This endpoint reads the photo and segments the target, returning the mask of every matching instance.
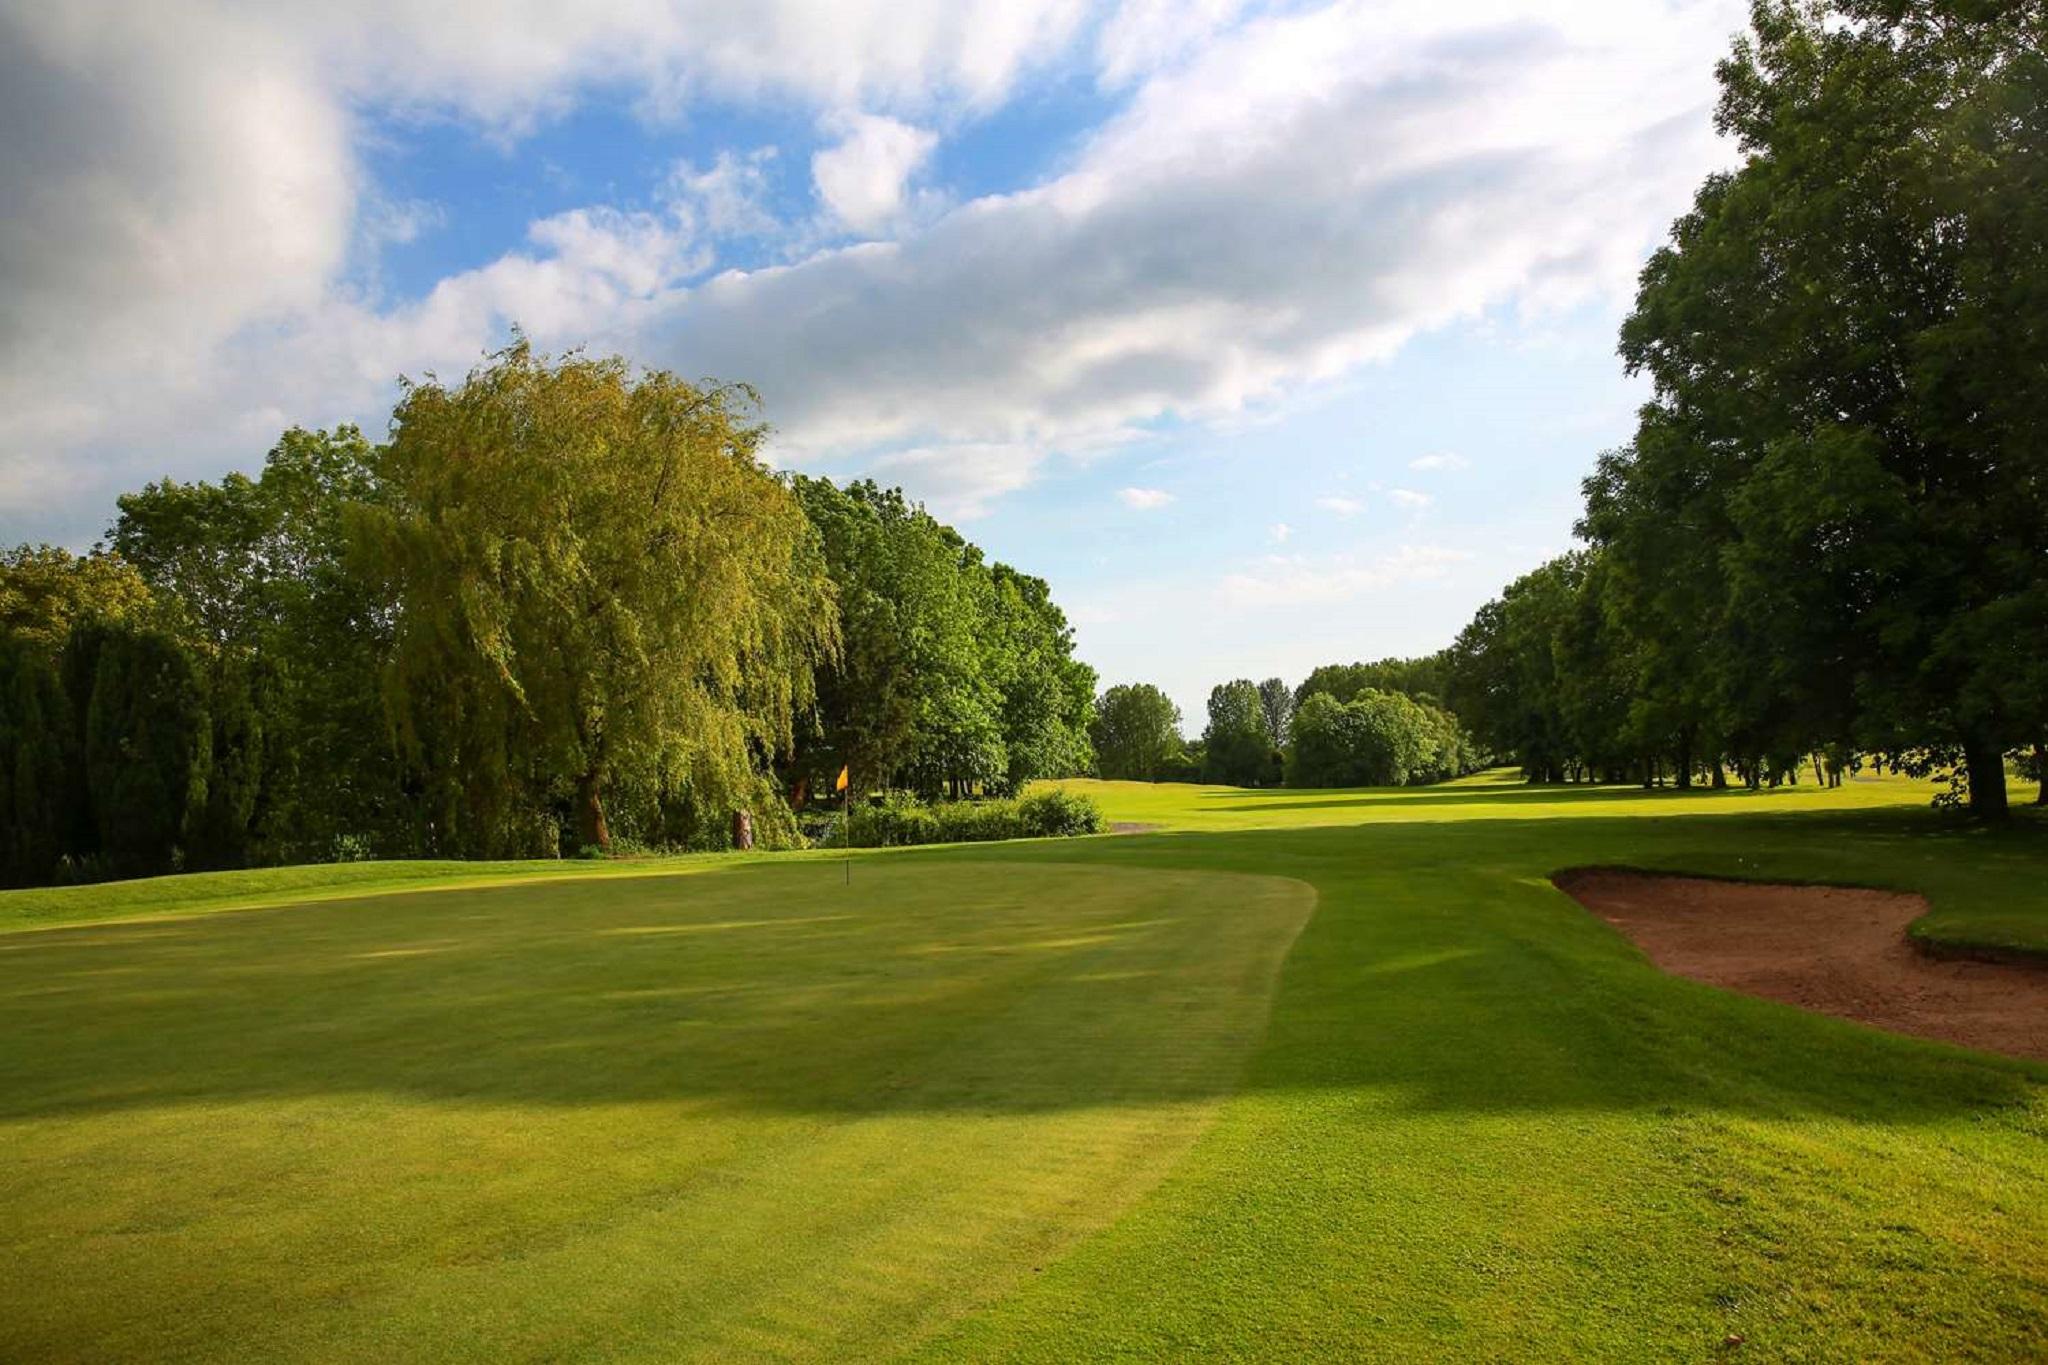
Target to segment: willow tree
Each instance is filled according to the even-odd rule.
[[[385,499],[353,514],[356,551],[387,583],[397,620],[385,691],[399,733],[427,781],[434,846],[472,852],[545,852],[565,806],[581,846],[609,847],[606,795],[623,786],[683,803],[710,821],[761,798],[763,766],[792,743],[793,715],[812,705],[813,667],[836,648],[833,604],[816,537],[792,496],[760,463],[754,393],[741,386],[695,385],[664,372],[636,373],[620,358],[539,357],[522,338],[456,385],[409,384],[376,467]]]

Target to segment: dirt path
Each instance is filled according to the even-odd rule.
[[[2048,1060],[2048,969],[2025,965],[1932,960],[1907,941],[1906,927],[1928,908],[1920,896],[1849,888],[1751,884],[1605,870],[1560,873],[1554,884],[1630,937],[1657,965],[1675,974],[1893,1030],[2017,1056]]]

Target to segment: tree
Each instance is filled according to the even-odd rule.
[[[153,604],[149,587],[134,567],[117,555],[98,550],[80,557],[58,547],[24,544],[0,553],[0,637],[20,640],[52,659],[62,647],[75,620],[97,620],[113,623],[141,621],[150,615]]]
[[[216,733],[218,757],[235,779],[212,796],[201,859],[209,865],[327,857],[340,844],[393,855],[418,851],[378,687],[392,647],[392,605],[380,585],[350,564],[345,526],[349,508],[374,505],[381,497],[370,443],[346,425],[328,433],[292,428],[273,446],[257,479],[231,473],[217,484],[162,481],[121,497],[111,540],[154,590],[161,611],[201,657],[218,727],[233,725],[242,738]],[[241,832],[229,836],[229,811],[240,810]]]
[[[1094,767],[1089,731],[1096,679],[1093,669],[1073,658],[1074,634],[1044,581],[997,562],[990,567],[990,619],[980,633],[986,670],[995,680],[1002,698],[999,715],[1007,764],[1000,789],[1014,794],[1038,778],[1077,776]]]
[[[1259,684],[1259,692],[1269,740],[1275,750],[1282,748],[1287,742],[1294,706],[1294,695],[1281,678],[1272,676]]]
[[[947,787],[994,781],[1009,770],[1009,755],[1003,741],[1004,691],[988,667],[983,631],[996,606],[996,591],[978,551],[896,490],[863,479],[841,489],[825,479],[794,476],[790,485],[820,537],[836,598],[841,649],[818,673],[818,726],[802,734],[788,769],[800,789],[850,768],[860,783],[887,786],[901,779],[932,795]]]
[[[1161,781],[1171,764],[1181,756],[1184,747],[1180,731],[1181,711],[1161,689],[1149,684],[1121,684],[1108,689],[1096,702],[1092,736],[1099,772],[1104,778],[1149,781]]]
[[[1725,728],[1751,751],[1846,743],[1957,755],[1976,812],[1995,819],[2005,812],[2004,754],[2045,728],[2048,619],[2048,487],[2040,375],[2048,365],[2048,254],[2039,186],[2048,124],[2048,21],[2039,5],[1768,0],[1753,9],[1753,32],[1721,67],[1720,125],[1746,153],[1739,170],[1711,178],[1648,268],[1622,343],[1628,366],[1651,377],[1656,394],[1635,447],[1606,469],[1597,534],[1617,546],[1629,537],[1605,512],[1693,510],[1685,525],[1725,578],[1712,646]]]
[[[211,752],[211,730],[198,674],[188,653],[171,635],[158,630],[114,629],[97,641],[85,730],[84,763],[98,845],[115,872],[128,877],[174,871],[206,801]]]
[[[1249,680],[1240,679],[1213,687],[1208,700],[1208,724],[1203,736],[1206,752],[1204,775],[1207,781],[1230,785],[1253,786],[1270,781],[1274,749],[1268,731],[1259,687]]]
[[[1470,747],[1453,715],[1418,701],[1402,693],[1367,690],[1342,703],[1325,692],[1307,698],[1294,715],[1286,781],[1290,786],[1311,787],[1391,786],[1434,782],[1464,773]]]
[[[617,791],[647,800],[682,800],[716,826],[759,800],[766,761],[791,749],[796,716],[813,704],[813,668],[836,649],[831,592],[818,539],[790,491],[760,465],[753,395],[743,387],[693,385],[664,372],[632,373],[622,359],[542,358],[521,338],[452,388],[433,380],[409,386],[394,416],[392,441],[374,457],[383,501],[351,510],[356,550],[364,571],[381,577],[396,608],[395,649],[387,680],[389,706],[431,795],[434,846],[467,853],[552,851],[555,811],[565,811],[579,845],[608,847],[607,797]]]
[[[1447,696],[1449,687],[1448,651],[1416,658],[1386,658],[1370,663],[1333,664],[1318,666],[1293,692],[1296,704],[1321,691],[1339,702],[1347,702],[1366,690],[1398,692],[1423,700],[1441,700]]]
[[[1039,777],[1075,775],[1091,767],[1088,728],[1095,682],[1093,671],[1073,657],[1073,633],[1043,580],[985,560],[981,550],[896,490],[863,479],[841,488],[825,479],[797,475],[789,483],[821,538],[838,605],[842,652],[819,672],[818,726],[804,732],[784,773],[797,798],[847,765],[863,783],[905,783],[930,795],[978,787],[1013,792]]]
[[[78,800],[74,788],[79,779],[74,720],[54,663],[42,648],[28,639],[0,636],[0,885],[33,885],[49,881],[70,841],[70,813]]]

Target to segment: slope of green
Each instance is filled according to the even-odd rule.
[[[1492,776],[1438,789],[1307,793],[1089,783],[1113,820],[1159,827],[1148,835],[922,850],[854,861],[793,859],[676,877],[566,879],[0,937],[0,1356],[432,1358],[1020,1358],[2030,1360],[2048,1355],[2048,1068],[1887,1034],[1667,976],[1547,882],[1558,867],[1609,864],[1897,887],[1929,896],[1926,930],[2034,936],[2048,920],[2048,833],[2030,821],[1996,834],[1926,809],[1926,788],[1899,780],[1753,793],[1530,790]]]
[[[815,1357],[841,1359],[907,1340],[1028,1275],[1151,1186],[1213,1116],[1259,1032],[1280,958],[1314,903],[1308,887],[1288,879],[1090,868],[920,867],[878,859],[853,875],[816,860],[679,878],[559,881],[0,937],[0,1360]]]

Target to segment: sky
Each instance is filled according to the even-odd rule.
[[[1048,579],[1103,681],[1162,685],[1197,729],[1211,684],[1441,647],[1502,584],[1570,545],[1580,481],[1600,452],[1626,440],[1645,392],[1613,354],[1637,273],[1703,177],[1735,157],[1712,128],[1713,66],[1743,22],[1743,0],[1391,0],[1262,4],[1236,0],[578,0],[354,0],[0,0],[0,496],[0,540],[88,546],[105,533],[121,490],[255,469],[284,428],[354,422],[381,436],[402,376],[460,377],[519,326],[545,351],[581,348],[760,389],[777,467],[899,484],[996,556]]]

